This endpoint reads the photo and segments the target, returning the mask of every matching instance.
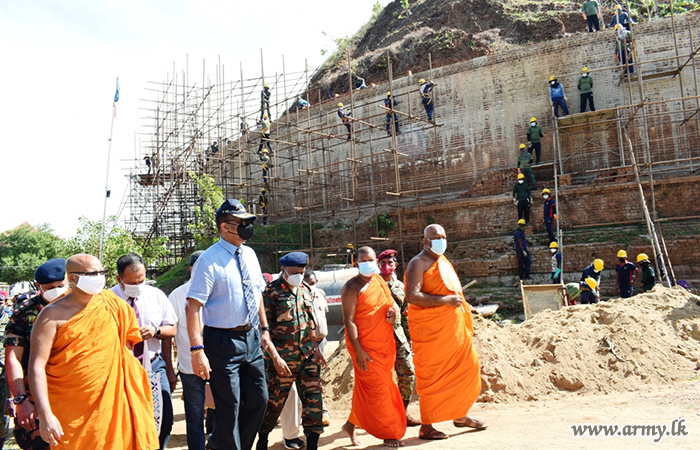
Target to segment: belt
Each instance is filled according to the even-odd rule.
[[[215,329],[224,331],[239,332],[245,332],[249,331],[254,327],[250,324],[245,324],[232,328],[228,328],[210,327],[206,325],[204,326],[207,328]]]

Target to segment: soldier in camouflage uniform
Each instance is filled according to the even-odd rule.
[[[269,397],[266,414],[260,429],[257,450],[266,450],[269,434],[275,426],[293,383],[295,383],[303,406],[302,415],[302,423],[307,439],[307,450],[317,450],[319,435],[323,432],[322,411],[322,395],[320,379],[320,365],[325,365],[325,361],[315,342],[315,326],[312,313],[312,297],[309,287],[303,283],[303,274],[308,262],[308,256],[301,252],[293,252],[281,257],[282,275],[268,284],[263,296],[273,347],[269,348],[265,357],[267,382]]]
[[[38,417],[29,388],[27,374],[30,350],[30,338],[33,326],[37,316],[46,305],[62,295],[68,290],[68,284],[65,278],[65,259],[57,258],[48,261],[40,266],[35,273],[35,281],[39,288],[39,294],[32,296],[21,297],[16,300],[14,310],[6,329],[4,340],[8,384],[14,396],[15,414],[13,434],[19,447],[25,450],[49,450],[49,444],[42,440],[39,429]]]
[[[0,394],[5,402],[7,392],[6,391],[6,374],[4,362],[5,362],[5,354],[4,345],[0,347]],[[0,449],[3,446],[8,434],[8,417],[3,410],[0,420]],[[4,339],[5,335],[5,329],[10,317],[4,310],[0,310],[0,339]]]
[[[395,369],[397,376],[399,389],[406,409],[407,410],[415,385],[415,372],[410,345],[410,336],[408,326],[408,317],[406,313],[409,304],[405,299],[405,291],[403,283],[396,278],[395,271],[397,264],[396,258],[397,250],[388,249],[380,253],[377,259],[382,278],[386,281],[392,293],[397,309],[402,314],[397,314],[393,325],[396,345],[396,354]],[[408,427],[421,425],[420,421],[411,417],[407,411],[406,416]]]

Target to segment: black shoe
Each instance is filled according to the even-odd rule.
[[[305,442],[301,439],[300,438],[296,438],[294,439],[283,439],[284,445],[285,448],[291,450],[301,449],[305,447],[306,446]]]
[[[258,440],[256,446],[256,450],[267,450],[268,448],[268,439],[269,433],[259,433],[258,438]]]

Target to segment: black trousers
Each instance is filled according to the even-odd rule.
[[[205,352],[211,367],[211,382],[212,392],[216,406],[216,418],[214,430],[217,450],[250,450],[253,444],[264,417],[268,400],[268,394],[260,333],[258,329],[252,329],[246,332],[215,328],[205,326],[203,335]]]
[[[588,101],[588,105],[590,109],[590,111],[595,111],[593,96],[593,92],[590,92],[586,93],[581,93],[580,96],[580,112],[583,113],[586,111],[586,104]]]
[[[518,219],[525,219],[526,223],[529,223],[530,219],[530,205],[528,200],[521,200],[517,202],[518,215]]]
[[[587,19],[588,31],[592,33],[594,27],[597,32],[600,29],[598,16],[596,15],[587,15]]]
[[[536,159],[536,164],[539,164],[541,156],[541,142],[536,142],[538,143],[531,143],[531,148],[528,149],[528,151],[532,156],[533,152],[534,152]]]

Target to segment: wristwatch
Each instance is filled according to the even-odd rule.
[[[161,331],[159,327],[157,326],[153,327],[155,328],[155,336],[156,338],[160,337],[161,333]]]
[[[16,396],[12,400],[15,405],[18,405],[27,400],[28,396],[25,394],[20,394]]]

